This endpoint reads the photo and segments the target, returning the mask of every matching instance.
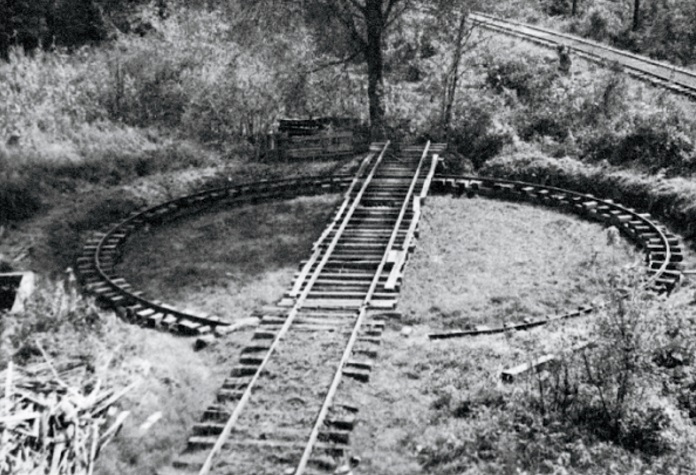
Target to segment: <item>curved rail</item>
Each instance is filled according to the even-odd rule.
[[[253,183],[207,190],[163,203],[136,213],[110,227],[105,233],[100,233],[87,243],[78,262],[78,269],[87,289],[96,294],[102,303],[113,307],[124,317],[151,327],[162,327],[184,334],[197,334],[206,333],[230,323],[220,317],[182,310],[146,297],[113,271],[118,252],[128,236],[141,227],[177,217],[186,212],[196,211],[226,199],[239,203],[286,198],[294,196],[340,190],[355,184],[355,177],[334,176],[325,178],[291,179]],[[441,190],[459,193],[502,194],[509,198],[523,199],[568,207],[586,216],[610,222],[648,252],[647,260],[651,276],[647,286],[668,292],[680,281],[679,263],[683,257],[676,237],[667,233],[648,216],[607,200],[560,188],[509,180],[471,176],[437,176],[433,183],[433,191]],[[579,309],[562,315],[516,325],[515,328],[529,328],[557,318],[569,318],[592,311],[590,306],[584,306]],[[505,330],[500,329],[478,330],[478,334]],[[299,285],[304,279],[297,279],[295,292],[299,294]],[[590,208],[588,202],[597,202],[596,208]],[[561,195],[565,195],[566,199],[550,199]]]
[[[118,313],[128,319],[135,320],[146,326],[161,327],[183,334],[203,334],[230,323],[217,316],[200,314],[192,311],[185,311],[144,296],[143,292],[135,289],[122,277],[118,276],[114,271],[120,249],[130,234],[149,224],[156,224],[194,211],[198,211],[226,199],[234,204],[271,200],[343,190],[350,182],[353,176],[332,176],[324,178],[299,178],[251,183],[207,190],[165,202],[132,214],[123,220],[110,226],[106,232],[96,234],[83,248],[82,256],[77,259],[77,269],[85,288],[97,296],[101,304],[115,308]]]
[[[428,190],[460,196],[477,194],[519,201],[527,201],[560,208],[615,226],[645,250],[650,274],[646,286],[659,291],[670,291],[680,282],[682,254],[677,238],[666,231],[649,216],[612,201],[566,189],[512,180],[472,176],[433,176],[437,160],[435,151],[427,173],[422,173],[428,150],[427,146],[419,160],[407,167],[397,159],[383,160],[388,144],[385,144],[369,172],[365,169],[375,155],[367,156],[357,176],[280,180],[213,189],[176,199],[131,215],[96,237],[86,246],[79,268],[88,286],[101,298],[127,315],[137,315],[141,322],[157,322],[182,333],[203,333],[228,323],[219,318],[192,314],[144,297],[113,271],[117,252],[130,233],[143,226],[175,218],[225,200],[233,204],[292,197],[305,194],[348,189],[345,202],[338,210],[336,217],[315,245],[312,259],[301,269],[287,298],[291,308],[277,308],[278,314],[265,314],[253,340],[263,340],[243,349],[239,365],[233,369],[216,398],[216,403],[207,408],[188,443],[192,450],[204,449],[202,461],[194,455],[176,460],[173,467],[189,470],[196,464],[203,475],[208,474],[217,456],[227,444],[260,443],[271,450],[279,440],[252,440],[239,428],[240,416],[247,404],[247,422],[264,407],[253,408],[252,391],[263,393],[263,385],[256,384],[268,367],[277,346],[283,341],[285,353],[295,345],[303,352],[310,351],[294,340],[288,330],[349,335],[347,346],[335,346],[335,360],[321,354],[328,384],[327,393],[313,403],[311,414],[317,414],[304,433],[293,474],[302,475],[316,450],[343,457],[349,448],[348,437],[354,423],[335,412],[342,407],[353,414],[359,410],[334,402],[343,375],[367,382],[376,349],[353,349],[358,338],[364,344],[378,345],[384,321],[366,322],[368,309],[386,308],[382,299],[392,302],[397,291],[389,286],[400,280],[400,270],[410,245],[422,198]],[[434,339],[526,329],[553,321],[591,313],[595,307],[585,304],[573,312],[501,327],[451,332],[429,335]],[[342,285],[344,290],[332,290],[337,295],[360,294],[360,298],[338,307],[327,306],[327,289]],[[279,378],[284,367],[275,367],[273,378]],[[360,267],[375,256],[373,267]],[[367,358],[350,360],[351,356],[359,354]],[[379,174],[374,175],[380,164],[384,165]],[[416,197],[416,185],[422,188]]]
[[[520,201],[529,201],[559,208],[599,221],[615,226],[618,230],[646,251],[646,259],[650,276],[645,284],[646,288],[660,292],[670,292],[678,285],[682,277],[680,269],[683,256],[678,238],[665,230],[648,215],[609,200],[562,188],[504,179],[473,176],[440,175],[435,177],[432,186],[433,192],[450,193],[459,196],[463,194],[476,194]],[[522,330],[545,324],[553,321],[571,318],[590,313],[595,309],[592,305],[583,305],[576,310],[563,314],[495,328],[484,327],[473,330],[456,331],[431,334],[430,339],[437,339],[497,333],[513,330]]]
[[[564,45],[574,50],[576,54],[592,62],[603,64],[609,61],[616,61],[626,68],[627,72],[638,79],[647,81],[656,86],[670,89],[674,92],[696,100],[696,72],[670,64],[662,62],[569,34],[555,31],[479,12],[472,12],[470,17],[473,22],[487,29],[508,35],[522,38],[546,47],[554,47],[560,45]]]

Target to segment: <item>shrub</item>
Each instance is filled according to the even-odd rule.
[[[622,137],[620,132],[615,130],[603,128],[604,129],[595,129],[583,135],[580,148],[580,156],[584,159],[591,162],[610,161],[618,149],[622,141]]]
[[[536,137],[549,137],[560,142],[568,138],[571,132],[572,122],[572,117],[567,110],[558,107],[554,107],[554,104],[549,102],[540,107],[521,109],[518,119],[519,136],[526,141],[530,141]]]
[[[648,6],[648,10],[644,16],[644,20],[647,24],[641,33],[637,40],[639,50],[650,56],[686,66],[696,63],[696,10],[690,0],[674,0],[669,2],[655,2]]]
[[[690,136],[690,132],[683,124],[678,114],[661,111],[643,114],[624,115],[608,127],[591,131],[582,138],[581,157],[591,161],[606,160],[613,165],[626,165],[642,167],[651,172],[665,170],[679,174],[689,174],[693,171],[696,159],[693,140]]]
[[[567,15],[571,13],[572,9],[572,0],[545,0],[542,4],[542,8],[547,15],[554,16]]]
[[[538,56],[524,53],[513,56],[489,58],[486,70],[486,84],[498,93],[506,89],[515,91],[518,98],[524,102],[530,103],[544,95],[557,77],[558,73],[556,68]]]
[[[449,137],[450,144],[462,157],[471,161],[475,169],[480,168],[485,162],[499,154],[507,143],[511,142],[512,138],[509,132],[505,130],[495,121],[493,113],[483,106],[468,108],[464,114],[458,115],[454,118]],[[456,173],[460,171],[456,166],[450,171]]]
[[[673,123],[670,118],[663,115],[654,115],[637,119],[633,129],[623,138],[613,157],[612,163],[617,164],[628,162],[636,162],[650,168],[654,171],[664,168],[678,168],[685,171],[692,166],[694,147],[690,138],[680,129],[678,124]]]
[[[616,277],[612,282],[609,307],[595,318],[592,332],[593,339],[591,347],[579,351],[564,358],[557,367],[551,369],[550,384],[539,382],[538,402],[541,408],[552,416],[573,424],[582,425],[601,438],[650,455],[658,455],[670,447],[663,434],[670,421],[663,409],[650,404],[658,377],[653,357],[658,345],[657,335],[665,330],[660,325],[660,316],[654,298],[640,290],[640,280],[635,276]]]
[[[590,8],[580,24],[576,28],[582,35],[598,41],[609,41],[613,39],[615,34],[623,29],[622,24],[623,20],[619,12],[608,7],[607,3],[602,5],[594,6]]]
[[[38,191],[32,188],[33,184],[25,180],[19,180],[3,181],[2,189],[0,187],[0,223],[25,219],[30,217],[41,208],[41,202]]]

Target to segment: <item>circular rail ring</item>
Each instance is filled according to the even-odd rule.
[[[188,310],[182,310],[155,300],[148,299],[114,271],[120,249],[128,236],[141,227],[178,218],[188,213],[200,211],[219,201],[227,200],[236,204],[292,198],[297,196],[343,191],[353,178],[350,174],[321,178],[301,178],[258,182],[207,190],[165,202],[132,214],[123,220],[108,227],[107,231],[95,233],[87,242],[77,260],[77,269],[85,289],[96,295],[100,304],[114,308],[120,316],[148,327],[164,328],[185,335],[198,335],[211,332],[217,327],[232,324],[219,317]],[[683,255],[679,240],[659,225],[647,214],[638,212],[612,201],[565,189],[525,182],[475,176],[437,175],[432,182],[431,191],[435,193],[476,194],[520,201],[529,201],[565,209],[588,218],[616,226],[619,231],[645,250],[649,276],[645,287],[660,292],[670,292],[681,282],[681,263]],[[593,305],[583,305],[574,311],[561,315],[498,328],[446,333],[444,337],[475,334],[493,333],[514,329],[524,329],[544,324],[552,320],[570,318],[594,311]]]
[[[236,204],[270,201],[331,192],[338,192],[346,188],[353,178],[349,175],[336,175],[331,177],[299,178],[258,182],[206,190],[179,198],[133,213],[121,221],[108,226],[106,231],[94,233],[83,247],[81,255],[77,259],[77,271],[84,288],[96,296],[101,305],[114,308],[120,316],[148,327],[165,328],[180,334],[195,335],[209,333],[219,326],[227,326],[231,323],[217,316],[177,308],[146,297],[143,292],[135,289],[122,277],[118,276],[114,270],[121,248],[128,236],[138,229],[150,224],[157,224],[199,211],[223,200]]]
[[[563,209],[593,220],[614,226],[630,240],[645,251],[649,277],[645,284],[645,288],[659,292],[670,292],[681,282],[683,254],[679,239],[654,221],[648,213],[641,213],[608,199],[601,199],[594,196],[556,187],[511,180],[475,176],[439,175],[432,182],[431,191],[435,193],[461,195],[477,195],[502,198],[507,200],[532,202]],[[522,323],[493,328],[484,327],[473,330],[459,331],[431,334],[430,338],[437,339],[496,333],[512,330],[521,330],[545,324],[551,321],[572,318],[593,312],[594,305],[582,305],[578,309],[561,315],[541,318],[536,320],[527,320]]]

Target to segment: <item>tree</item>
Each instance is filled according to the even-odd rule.
[[[428,23],[427,34],[430,39],[438,42],[447,59],[447,63],[444,67],[442,82],[442,111],[440,126],[441,132],[446,139],[452,122],[453,110],[460,79],[462,74],[461,69],[463,55],[471,48],[469,44],[474,28],[474,24],[468,21],[470,12],[480,6],[480,2],[476,0],[432,0],[423,3],[424,20]]]
[[[46,47],[58,46],[77,47],[87,43],[98,42],[106,38],[106,29],[102,18],[100,1],[94,0],[16,0],[9,2],[0,0],[0,58],[7,60],[10,47],[15,45],[23,47],[27,51],[31,51],[41,46]],[[109,2],[102,0],[102,4]]]
[[[292,17],[301,17],[303,22],[312,32],[318,52],[333,56],[337,60],[321,66],[335,65],[355,61],[362,61],[367,65],[369,113],[373,135],[379,135],[383,129],[385,112],[383,99],[384,89],[384,43],[395,22],[410,8],[414,5],[415,0],[305,0],[301,2],[280,2],[276,0],[264,0],[256,2],[246,2],[243,8],[245,16],[258,19],[264,17],[267,24],[269,18],[278,19],[285,24],[293,24]]]
[[[343,61],[361,59],[367,64],[369,113],[373,135],[379,134],[382,129],[385,111],[383,102],[384,86],[384,66],[383,45],[389,30],[395,22],[413,3],[409,0],[309,0],[306,19],[313,27],[322,33],[323,41],[328,41],[327,50],[334,49],[333,53],[341,56]],[[340,35],[337,39],[337,31]]]
[[[640,27],[641,14],[640,5],[640,0],[634,0],[633,17],[633,22],[632,27],[633,31],[637,31]]]

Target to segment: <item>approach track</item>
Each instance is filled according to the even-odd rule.
[[[395,308],[406,254],[413,244],[420,211],[420,201],[428,192],[443,145],[427,143],[424,147],[408,147],[393,153],[388,142],[373,148],[380,153],[366,168],[366,176],[358,175],[346,193],[346,198],[295,279],[293,286],[276,307],[263,312],[260,329],[255,332],[251,345],[244,349],[239,365],[233,369],[217,396],[215,404],[207,409],[201,422],[194,427],[187,449],[174,464],[173,470],[185,473],[266,474],[291,473],[296,475],[333,472],[336,468],[350,463],[348,456],[350,434],[358,408],[341,402],[339,393],[345,378],[368,381],[384,325],[379,316],[380,310]]]
[[[464,196],[479,195],[515,201],[525,201],[550,206],[616,227],[645,251],[649,276],[645,285],[654,291],[669,292],[680,283],[683,255],[679,241],[649,216],[606,199],[559,188],[494,178],[434,175],[440,154],[444,152],[445,144],[429,144],[393,152],[388,143],[373,144],[355,177],[345,176],[263,182],[204,191],[138,212],[91,238],[77,263],[84,286],[122,316],[140,324],[190,335],[214,332],[231,323],[221,318],[175,308],[147,297],[114,273],[121,249],[127,237],[139,229],[203,211],[214,204],[236,205],[327,192],[345,191],[345,199],[295,276],[293,284],[275,307],[260,310],[261,324],[210,406],[203,413],[201,421],[194,426],[185,451],[164,473],[280,474],[331,473],[338,467],[350,467],[350,434],[360,407],[349,399],[350,385],[368,382],[388,314],[396,305],[408,251],[414,246],[422,201],[429,192]],[[561,315],[535,320],[524,319],[508,326],[434,334],[430,338],[445,338],[526,329],[560,319],[577,317],[594,311],[592,304]]]
[[[670,64],[615,48],[576,36],[511,20],[504,19],[479,12],[473,12],[470,16],[471,21],[476,25],[491,31],[523,39],[545,47],[555,48],[560,45],[568,46],[575,55],[603,66],[618,64],[630,75],[658,87],[667,89],[674,93],[696,100],[696,72]]]

